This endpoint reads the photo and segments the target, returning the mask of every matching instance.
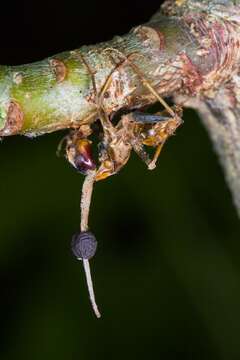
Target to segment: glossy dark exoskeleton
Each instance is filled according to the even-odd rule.
[[[74,159],[74,164],[76,169],[80,172],[85,175],[86,174],[88,170],[94,170],[96,167],[90,156],[86,156],[85,154],[78,154]]]
[[[97,247],[97,242],[95,237],[93,233],[89,231],[83,231],[85,232],[80,232],[73,235],[71,244],[71,248],[73,253],[76,258],[81,259],[89,259],[93,257],[95,255]]]
[[[168,116],[166,116],[158,114],[150,114],[138,111],[134,111],[132,114],[133,117],[135,121],[144,124],[154,124],[163,121],[167,121],[171,118]]]
[[[67,154],[67,157],[70,163],[80,172],[85,175],[86,175],[89,170],[93,170],[97,167],[93,158],[91,145],[91,141],[87,139],[77,138],[77,136],[75,137],[69,137],[66,150]]]

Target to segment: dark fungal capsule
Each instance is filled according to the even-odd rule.
[[[80,232],[73,235],[71,245],[72,252],[76,258],[81,259],[89,259],[93,257],[95,255],[97,247],[97,242],[95,237],[93,233],[89,231],[83,231],[85,232]]]

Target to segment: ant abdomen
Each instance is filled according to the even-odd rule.
[[[86,139],[78,139],[80,140],[76,141],[75,147],[75,151],[74,164],[78,171],[82,172],[81,173],[85,174],[90,170],[94,170],[96,167],[92,154],[91,141],[90,141]]]

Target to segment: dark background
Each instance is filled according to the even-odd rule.
[[[115,359],[240,359],[239,337],[240,331],[240,225],[219,165],[205,130],[195,112],[185,111],[185,124],[168,143],[161,156],[158,168],[150,173],[135,155],[119,175],[96,185],[91,214],[91,226],[99,241],[98,253],[92,263],[96,294],[103,317],[99,320],[95,319],[90,307],[81,264],[72,258],[69,248],[71,236],[78,229],[80,191],[83,178],[72,169],[63,158],[57,158],[55,154],[57,145],[64,133],[60,132],[30,140],[19,136],[6,139],[0,144],[1,177],[0,182],[1,209],[0,214],[0,259],[1,293],[0,360],[27,359],[36,360]],[[1,46],[1,64],[20,64],[38,60],[58,52],[109,39],[114,35],[126,33],[131,27],[147,20],[159,7],[160,1],[121,1],[109,3],[105,1],[47,1],[5,1],[1,6],[0,22]]]

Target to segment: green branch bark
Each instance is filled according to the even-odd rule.
[[[234,199],[240,214],[240,134],[239,116],[240,86],[239,70],[240,54],[240,1],[220,0],[166,0],[160,11],[146,24],[133,28],[126,36],[116,37],[111,41],[91,46],[86,46],[70,52],[65,52],[36,63],[14,67],[0,66],[0,137],[18,134],[34,136],[67,128],[77,128],[83,124],[95,121],[98,117],[99,102],[110,117],[120,109],[132,110],[157,101],[144,84],[144,79],[149,82],[162,97],[170,96],[179,104],[194,107],[200,113],[213,141],[216,150],[220,156]],[[108,86],[104,86],[109,78]],[[137,67],[139,72],[134,71]]]

